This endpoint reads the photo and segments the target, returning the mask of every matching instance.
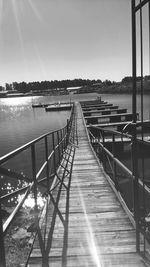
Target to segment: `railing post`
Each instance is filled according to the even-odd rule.
[[[137,169],[137,150],[136,131],[136,123],[137,119],[136,108],[136,65],[136,14],[135,7],[136,1],[134,0],[132,0],[132,6],[131,10],[132,14],[132,77],[133,81],[132,98],[132,104],[133,124],[133,128],[132,151],[132,158],[133,172],[133,176],[134,196],[134,215],[136,226],[136,249],[138,253],[140,250],[139,228],[139,194]]]
[[[61,157],[62,159],[63,149],[63,140],[62,142],[63,138],[63,134],[62,133],[63,129],[60,130],[61,138]]]
[[[0,267],[6,267],[5,253],[4,242],[3,227],[2,219],[1,206],[1,200],[0,203]]]
[[[105,171],[106,168],[106,164],[105,160],[106,158],[105,153],[103,150],[102,156],[102,160],[104,168]],[[104,131],[102,131],[102,139],[103,147],[105,147],[105,140]]]
[[[115,184],[116,189],[119,190],[119,186],[117,178],[117,174],[116,163],[113,159],[113,176]],[[113,143],[112,144],[112,153],[115,159],[115,151],[116,153],[115,148],[115,136],[113,133],[112,139]]]
[[[34,192],[35,207],[35,210],[37,210],[37,187],[36,172],[36,161],[35,148],[35,144],[32,144],[31,149],[32,164],[32,173],[34,185],[34,190],[33,188]]]
[[[59,131],[57,131],[57,137],[58,151],[59,163],[59,165],[61,160],[60,153],[60,145],[59,144],[60,140],[59,135]]]
[[[67,125],[64,129],[64,147],[66,150],[66,137],[67,129]]]
[[[54,173],[56,173],[56,161],[55,148],[55,144],[54,135],[54,131],[52,134],[52,141],[54,154],[53,158],[54,160]]]
[[[47,136],[45,136],[45,153],[47,165],[46,168],[47,184],[47,189],[49,192],[49,166],[48,153],[48,147]]]
[[[77,124],[77,117],[75,118],[76,128],[76,137],[77,147],[78,145],[78,137]]]
[[[65,128],[63,128],[63,153],[65,149]]]
[[[67,130],[66,143],[66,147],[68,145],[69,141],[69,120],[67,118]]]
[[[101,140],[101,130],[99,130],[99,137],[98,144],[99,148],[98,146],[99,159],[102,163],[103,161],[103,154],[102,150],[100,146]],[[101,154],[101,152],[102,152],[102,153]]]

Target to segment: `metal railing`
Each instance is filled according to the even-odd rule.
[[[133,141],[133,136],[129,134],[112,130],[110,130],[90,125],[89,132],[91,142],[94,149],[99,159],[103,164],[104,169],[111,179],[117,194],[123,199],[124,206],[132,222],[136,229],[136,246],[137,252],[144,252],[144,255],[146,255],[147,248],[146,247],[147,241],[150,242],[150,191],[149,184],[150,186],[149,174],[147,174],[147,178],[142,176],[143,174],[141,168],[142,168],[143,160],[147,165],[147,169],[150,165],[150,161],[148,155],[150,146],[150,142],[145,141],[138,137],[136,141],[137,143],[137,162],[136,171],[138,178],[138,183],[135,182],[135,178],[133,170],[134,161],[133,156],[134,158],[133,148],[134,150]],[[142,232],[142,239],[139,237]]]
[[[133,173],[135,186],[136,190],[134,196],[138,203],[139,194],[138,189],[139,191],[138,183],[139,185],[138,171],[137,167],[138,163],[137,152],[137,145],[136,126],[137,120],[136,122],[137,102],[137,72],[141,73],[140,74],[140,88],[141,112],[142,132],[141,137],[144,144],[144,141],[144,102],[143,103],[144,96],[144,70],[146,66],[146,61],[148,53],[150,59],[150,0],[131,0],[132,27],[132,84],[133,82],[132,91],[132,102],[133,124],[133,129],[132,148],[133,146],[132,153],[132,157]],[[143,180],[143,184],[145,184],[145,164],[143,155],[145,150],[142,150],[141,157],[142,158],[141,163],[142,172]],[[137,215],[136,224],[136,229],[140,228],[139,227],[139,210],[138,205],[135,212],[135,218]],[[145,186],[143,186],[143,202],[145,207]],[[144,37],[144,33],[147,29],[147,36],[149,33],[149,37],[147,38]],[[137,242],[137,251],[141,250],[140,249],[139,244],[141,242]],[[143,16],[145,11],[147,9],[148,17]],[[144,221],[144,232],[146,232],[146,225]],[[145,47],[145,40],[149,44]],[[137,232],[137,239],[139,238],[138,231]],[[144,248],[145,246],[145,239],[144,241]]]
[[[0,169],[1,181],[4,181],[6,177],[14,180],[21,181],[21,187],[13,190],[9,193],[4,194],[2,185],[1,183],[0,206],[0,267],[5,267],[6,265],[5,253],[4,242],[4,237],[6,234],[8,229],[13,222],[20,209],[31,192],[35,203],[34,209],[38,211],[38,188],[41,187],[48,191],[51,185],[63,158],[64,152],[70,142],[74,142],[74,137],[76,130],[75,124],[75,120],[74,105],[72,107],[70,118],[67,122],[66,126],[61,129],[45,134],[24,145],[19,148],[0,158]],[[16,205],[12,212],[9,216],[3,224],[2,211],[1,207],[5,204],[2,204],[19,195],[22,195],[21,199]],[[22,170],[18,171],[14,171],[14,161],[15,157],[19,157],[23,161],[23,165],[26,165],[26,161],[28,162],[27,171],[28,175],[25,175]],[[37,146],[41,147],[39,151],[37,151]],[[22,153],[25,153],[25,155],[21,156]],[[30,172],[28,169],[30,164]],[[17,169],[21,168],[17,165]],[[40,155],[43,154],[43,157]]]

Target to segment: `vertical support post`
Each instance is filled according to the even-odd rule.
[[[133,82],[132,101],[132,106],[133,124],[133,128],[132,151],[132,157],[133,173],[133,177],[134,197],[134,216],[136,224],[136,249],[138,253],[140,250],[139,230],[139,202],[138,193],[139,189],[138,186],[137,163],[137,149],[136,130],[136,123],[137,119],[136,108],[136,17],[135,4],[135,0],[132,0],[132,76]]]
[[[6,267],[5,253],[4,242],[3,227],[2,219],[1,208],[1,200],[0,203],[0,267]]]
[[[69,141],[69,120],[67,118],[67,132],[66,143],[66,147],[68,145]]]
[[[135,0],[132,0],[132,77],[133,81],[132,98],[132,110],[133,118],[133,122],[136,123],[136,19],[135,4]]]
[[[60,145],[59,144],[60,140],[59,135],[59,131],[57,131],[57,139],[58,149],[58,153],[59,163],[59,165],[61,160],[60,153]]]
[[[98,138],[99,136],[98,141],[98,157],[101,162],[100,149],[100,144],[99,146],[101,134],[100,129],[99,131]]]
[[[67,144],[66,146],[67,142],[66,139],[67,129],[67,125],[64,129],[64,138],[65,136],[64,141],[64,146],[65,150],[66,148]]]
[[[148,9],[149,23],[149,76],[150,74],[150,0],[148,3]]]
[[[55,144],[54,135],[54,131],[52,134],[52,140],[54,155],[53,153],[54,165],[54,173],[56,173],[56,161],[55,148]]]
[[[62,135],[63,129],[60,130],[61,138],[61,157],[62,159],[63,151],[63,140],[62,142],[63,138],[63,133]]]
[[[77,147],[78,145],[78,136],[77,123],[77,117],[75,118],[76,126],[76,137]]]
[[[47,136],[45,136],[45,155],[47,164],[46,169],[47,184],[47,189],[49,192],[49,167],[48,152],[48,145]]]
[[[65,128],[63,128],[63,153],[65,149]]]
[[[106,163],[105,159],[106,159],[105,153],[103,150],[102,156],[102,160],[104,168],[105,171],[106,168]],[[105,146],[105,134],[103,130],[102,132],[102,141],[104,148]]]
[[[117,178],[117,172],[116,163],[113,159],[113,177],[115,185],[115,187],[118,191],[119,190],[119,186]],[[116,154],[115,143],[115,134],[112,134],[112,150],[113,156],[115,159]]]
[[[32,144],[31,149],[32,164],[32,174],[34,185],[34,190],[33,188],[34,192],[35,207],[35,210],[37,210],[37,187],[36,172],[36,161],[35,148],[35,144]]]

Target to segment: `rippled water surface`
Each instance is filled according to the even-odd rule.
[[[26,143],[43,134],[63,127],[66,123],[70,113],[69,111],[53,112],[46,112],[44,108],[32,108],[32,104],[39,103],[53,103],[58,101],[63,102],[73,100],[95,98],[97,94],[91,94],[87,95],[81,95],[79,96],[75,95],[71,97],[69,96],[61,96],[57,97],[51,96],[26,97],[4,98],[0,98],[0,156],[1,156]]]
[[[65,111],[61,112],[46,112],[44,108],[40,108],[32,109],[32,103],[33,99],[30,97],[23,97],[21,98],[10,98],[0,99],[0,156],[1,156],[22,145],[43,134],[56,129],[60,128],[64,126],[70,113]],[[39,100],[35,96],[34,101],[36,102]]]

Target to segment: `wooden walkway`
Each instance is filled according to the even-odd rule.
[[[106,178],[103,168],[98,162],[89,142],[83,119],[82,112],[77,104],[77,119],[79,143],[78,148],[76,148],[72,173],[67,180],[61,191],[60,199],[57,203],[56,213],[52,212],[54,206],[51,202],[48,206],[46,219],[43,221],[41,231],[36,238],[30,258],[28,267],[34,266],[71,267],[88,267],[131,266],[146,266],[143,260],[136,252],[135,231],[125,212],[121,206]],[[57,189],[55,193],[57,195],[59,193]],[[73,157],[73,150],[72,153],[71,157]]]

